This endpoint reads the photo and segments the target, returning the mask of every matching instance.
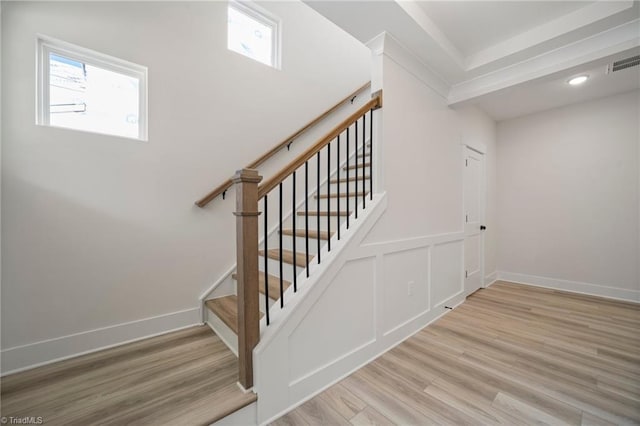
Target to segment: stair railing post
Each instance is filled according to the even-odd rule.
[[[233,179],[236,191],[236,229],[237,275],[238,325],[238,348],[239,382],[246,391],[253,387],[253,350],[259,340],[259,292],[258,245],[258,222],[260,213],[258,209],[258,185],[262,179],[257,170],[249,169],[238,170]]]

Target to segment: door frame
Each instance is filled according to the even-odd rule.
[[[465,186],[464,171],[467,149],[469,149],[481,155],[482,155],[482,163],[480,175],[480,194],[481,200],[480,204],[479,221],[482,225],[486,225],[486,203],[487,199],[486,186],[486,145],[478,142],[461,142],[461,148],[462,188],[462,206],[461,219],[463,234],[465,234]],[[485,232],[480,230],[480,252],[479,256],[480,282],[480,288],[486,288],[485,275]],[[464,295],[465,287],[466,281],[465,272],[466,262],[465,253],[463,249],[462,274],[463,280],[462,289]],[[463,245],[467,237],[463,237]]]

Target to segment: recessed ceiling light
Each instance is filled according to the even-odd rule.
[[[588,75],[582,75],[570,79],[568,82],[571,85],[579,85],[584,83],[589,77]]]

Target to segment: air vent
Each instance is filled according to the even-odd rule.
[[[612,72],[620,71],[621,70],[632,67],[640,65],[640,55],[636,56],[617,61],[612,64],[611,68]]]

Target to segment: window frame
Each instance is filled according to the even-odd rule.
[[[227,49],[232,52],[236,53],[277,70],[281,70],[281,44],[282,20],[258,5],[250,1],[229,0],[227,7],[227,17],[229,8],[234,8],[236,11],[245,15],[272,29],[271,43],[272,47],[271,60],[271,65],[257,60],[240,52],[230,49],[228,45],[229,41],[229,27],[227,23]]]
[[[36,124],[39,125],[91,133],[144,141],[148,141],[148,97],[147,77],[148,71],[147,67],[89,49],[43,35],[38,34],[36,40],[37,55],[36,62],[36,85],[37,89],[36,98]],[[138,79],[138,110],[138,137],[133,137],[91,130],[77,129],[70,127],[50,125],[50,100],[49,96],[50,82],[50,57],[51,53],[89,65]]]

